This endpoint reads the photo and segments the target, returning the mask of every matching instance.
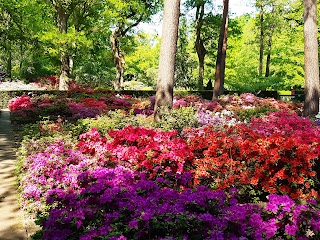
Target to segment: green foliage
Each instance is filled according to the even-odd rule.
[[[282,24],[281,32],[274,32],[271,56],[270,77],[258,76],[259,56],[259,43],[256,35],[258,34],[255,25],[255,19],[248,16],[242,16],[238,18],[238,23],[242,30],[242,34],[228,37],[228,50],[226,72],[226,78],[225,85],[227,89],[232,91],[249,92],[264,90],[289,90],[293,85],[303,86],[304,82],[303,57],[303,39],[302,29],[295,23],[287,23],[284,27]],[[264,58],[264,63],[267,61]]]
[[[154,127],[162,129],[166,131],[169,131],[173,129],[178,131],[180,134],[184,128],[189,127],[196,127],[198,126],[198,122],[196,117],[195,116],[196,110],[192,107],[181,107],[183,108],[173,109],[169,111],[165,109],[162,111],[161,120],[153,124]]]
[[[118,110],[114,111],[110,111],[105,115],[99,116],[99,117],[95,119],[91,118],[83,119],[78,120],[78,123],[84,131],[88,131],[92,128],[96,128],[102,135],[107,136],[109,130],[112,129],[121,129],[125,127],[130,125],[135,126],[141,126],[150,127],[152,120],[153,119],[149,117],[149,118],[143,115],[128,115],[122,111],[121,110]]]
[[[159,37],[149,34],[143,33],[137,35],[134,39],[136,45],[134,49],[126,55],[126,64],[127,66],[125,70],[125,76],[132,76],[132,80],[138,81],[143,83],[148,86],[155,86],[157,81],[158,65],[159,59],[160,45],[160,41]]]
[[[274,108],[263,106],[264,107],[259,107],[244,109],[239,108],[236,112],[235,112],[238,117],[239,120],[244,121],[249,123],[250,122],[252,118],[256,118],[259,117],[264,116],[269,112],[274,112],[278,110],[275,108]]]

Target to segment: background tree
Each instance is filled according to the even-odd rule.
[[[217,99],[222,93],[223,95],[224,88],[225,72],[227,44],[228,24],[229,2],[229,0],[224,0],[223,3],[223,12],[221,25],[220,32],[217,57],[216,65],[216,69],[213,94],[213,99]]]
[[[125,89],[134,84],[138,85],[142,88],[146,88],[151,87],[151,89],[155,86],[157,81],[159,61],[160,43],[160,37],[154,34],[146,33],[141,32],[136,36],[132,39],[135,46],[130,49],[126,49],[126,60],[125,79],[124,85]]]
[[[317,0],[304,0],[304,39],[305,73],[305,97],[303,113],[305,117],[306,116],[317,114],[319,111],[319,69],[318,48],[318,44],[317,11]]]
[[[151,21],[151,16],[158,12],[162,5],[162,1],[160,0],[153,1],[149,0],[132,0],[128,1],[122,0],[108,0],[104,15],[110,19],[114,28],[110,36],[110,42],[113,55],[114,62],[116,69],[116,76],[114,80],[114,89],[117,90],[123,88],[124,70],[125,62],[124,53],[121,49],[121,39],[133,30],[137,26],[142,22]]]
[[[160,120],[162,108],[170,109],[172,108],[173,100],[174,75],[175,69],[175,62],[177,45],[178,33],[179,22],[180,6],[180,0],[164,0],[164,11],[162,27],[162,39],[160,51],[159,69],[159,73],[156,92],[155,106],[154,110],[154,121],[158,121]]]
[[[181,14],[179,22],[179,30],[177,48],[175,72],[175,87],[182,89],[196,89],[198,81],[197,80],[197,76],[195,76],[199,73],[193,74],[199,64],[196,59],[192,57],[192,55],[194,48],[194,44],[191,37],[191,31],[192,33],[191,25],[189,25],[185,14]]]
[[[68,31],[68,21],[71,15],[74,11],[77,5],[81,5],[87,1],[85,0],[50,0],[56,12],[57,24],[59,31],[60,35],[66,35]],[[68,82],[70,75],[70,56],[67,49],[67,45],[64,41],[60,49],[60,60],[61,64],[60,69],[60,73],[59,90],[68,90]]]

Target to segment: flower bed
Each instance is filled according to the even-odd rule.
[[[320,136],[319,127],[308,119],[299,117],[294,106],[273,100],[259,99],[247,93],[238,97],[229,96],[215,102],[204,100],[194,96],[175,99],[173,111],[164,116],[163,120],[155,125],[149,120],[153,117],[134,113],[134,109],[151,109],[152,99],[134,99],[127,96],[122,97],[67,99],[72,117],[79,120],[71,125],[60,116],[57,121],[43,121],[31,126],[20,148],[20,184],[22,201],[25,209],[35,213],[42,228],[33,238],[38,239],[226,239],[320,239],[319,183],[318,179],[319,171],[317,163],[320,154],[318,140]],[[34,99],[27,99],[26,109],[36,107]],[[93,115],[87,115],[80,111],[87,107],[97,112]],[[57,98],[46,102],[42,100],[43,107],[56,104]],[[19,99],[23,104],[15,104],[14,113],[26,102]],[[117,105],[118,111],[109,110]],[[70,104],[78,110],[73,111]]]

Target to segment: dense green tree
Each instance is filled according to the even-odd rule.
[[[149,0],[131,0],[127,1],[121,0],[108,0],[107,3],[104,14],[104,16],[110,20],[113,28],[112,32],[110,36],[110,42],[113,55],[113,58],[116,69],[116,76],[114,80],[114,89],[117,90],[121,89],[123,87],[124,73],[125,62],[124,53],[121,49],[121,39],[131,32],[137,26],[142,22],[146,22],[151,20],[151,16],[158,12],[162,5],[162,1],[160,0],[153,1]]]
[[[5,63],[7,70],[9,76],[25,78],[29,78],[36,75],[37,70],[41,75],[46,71],[42,63],[47,63],[46,59],[42,51],[43,49],[39,42],[39,37],[41,30],[46,28],[50,18],[50,12],[42,2],[40,3],[33,1],[4,0],[0,2],[0,63],[6,62]]]
[[[177,48],[175,72],[175,87],[183,89],[196,89],[198,81],[197,82],[198,73],[194,74],[192,73],[196,71],[197,67],[199,64],[196,58],[192,58],[192,54],[194,49],[194,44],[191,37],[190,37],[192,30],[190,25],[188,25],[187,19],[185,14],[181,14],[180,18],[178,39]]]
[[[70,76],[70,58],[71,58],[69,50],[70,46],[68,46],[68,41],[71,37],[71,35],[66,33],[68,33],[69,25],[69,18],[74,12],[77,6],[83,6],[87,4],[89,0],[50,0],[56,12],[57,26],[60,34],[59,35],[60,40],[60,63],[61,61],[60,70],[60,75],[59,90],[68,90],[68,80]]]
[[[144,33],[136,35],[134,39],[136,46],[132,48],[130,52],[127,52],[126,57],[125,81],[134,81],[142,83],[145,86],[155,87],[157,81],[159,61],[160,43],[160,39],[157,35]]]

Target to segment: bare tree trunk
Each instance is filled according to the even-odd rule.
[[[23,43],[24,42],[20,41],[19,48],[20,48],[19,51],[20,49],[19,68],[19,75],[21,79],[22,74],[23,58],[24,58]]]
[[[7,54],[7,59],[6,72],[7,76],[11,81],[12,79],[12,45],[11,40],[8,40],[7,45],[7,49],[6,49],[8,56]]]
[[[224,6],[223,11],[222,22],[220,32],[217,57],[216,66],[215,78],[213,94],[213,100],[217,99],[219,96],[223,94],[224,89],[225,67],[226,56],[227,44],[228,22],[228,18],[229,0],[224,0]]]
[[[304,65],[305,73],[305,99],[304,104],[303,115],[307,116],[319,113],[319,76],[318,47],[318,43],[317,39],[318,35],[317,20],[317,0],[304,0],[304,55],[305,67]]]
[[[268,42],[267,53],[266,68],[265,77],[269,77],[270,75],[270,71],[271,57],[272,41],[273,33],[273,29],[272,29],[270,34]]]
[[[117,29],[113,31],[110,37],[110,42],[113,54],[113,57],[116,68],[116,78],[115,78],[113,83],[114,87],[114,90],[118,91],[118,90],[123,88],[124,74],[124,70],[125,62],[124,55],[120,49],[119,42],[119,38],[121,35],[121,28],[117,28]]]
[[[264,21],[264,9],[262,5],[260,7],[260,45],[259,62],[259,76],[262,76],[263,71],[263,67],[264,49],[264,25],[263,27]]]
[[[69,57],[67,51],[66,46],[64,46],[62,51],[60,54],[60,60],[61,64],[60,69],[59,88],[59,90],[63,91],[68,90],[69,86],[68,87],[70,70],[69,63]],[[67,33],[67,28],[68,28],[67,24],[69,16],[62,7],[57,9],[58,18],[58,22],[59,32],[62,33]]]
[[[203,24],[204,8],[204,3],[200,4],[202,5],[197,6],[196,15],[196,39],[195,43],[196,51],[198,56],[199,64],[198,84],[198,89],[201,90],[203,90],[204,69],[204,61],[206,53],[207,52],[204,46],[203,39],[202,41],[201,34],[201,29]]]
[[[162,39],[160,53],[158,82],[157,83],[156,98],[154,116],[154,121],[159,121],[161,116],[162,111],[161,107],[168,109],[172,109],[173,99],[174,73],[175,73],[175,63],[177,46],[178,30],[179,22],[180,4],[180,0],[164,0],[164,10],[162,30]]]

